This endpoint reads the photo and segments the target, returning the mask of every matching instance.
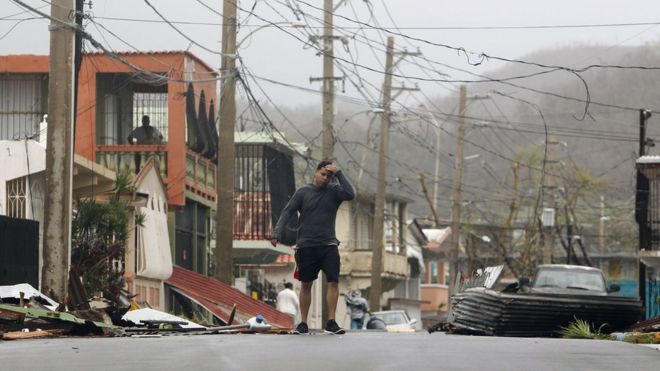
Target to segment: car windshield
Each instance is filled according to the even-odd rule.
[[[538,273],[533,287],[539,288],[546,287],[567,288],[600,291],[605,291],[605,286],[603,278],[600,272],[596,271],[557,269],[541,269]]]
[[[374,313],[374,316],[378,317],[384,321],[386,325],[408,324],[408,321],[403,312],[384,312],[386,313],[380,312],[382,313]]]

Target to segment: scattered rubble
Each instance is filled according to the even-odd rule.
[[[13,340],[72,335],[152,337],[158,337],[176,334],[198,335],[203,334],[250,333],[278,331],[261,315],[257,315],[240,324],[233,324],[236,311],[235,305],[226,326],[207,326],[150,308],[141,308],[127,298],[119,305],[109,300],[100,298],[86,299],[78,294],[74,307],[79,309],[68,311],[60,310],[63,306],[42,294],[28,284],[10,286],[0,286],[0,340]]]

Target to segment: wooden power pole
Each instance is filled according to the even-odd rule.
[[[390,109],[392,85],[393,59],[394,51],[394,38],[389,36],[387,42],[385,73],[382,96],[382,108],[379,156],[378,175],[378,181],[375,199],[374,226],[374,235],[372,257],[371,284],[369,292],[369,299],[371,310],[376,311],[380,309],[380,302],[382,291],[382,282],[384,243],[384,219],[385,197],[386,159],[386,154],[388,149],[390,120],[391,113]]]
[[[73,146],[74,96],[74,45],[75,33],[73,29],[52,20],[49,27],[50,37],[48,104],[48,119],[46,161],[46,184],[44,230],[43,247],[43,260],[41,290],[56,301],[64,302],[66,297],[70,262],[71,236],[71,221]],[[51,0],[51,17],[65,23],[70,23],[70,15],[75,13],[75,0]]]
[[[216,190],[217,196],[216,219],[216,243],[215,250],[216,264],[215,277],[222,282],[233,285],[233,267],[232,256],[233,242],[234,178],[235,166],[234,159],[235,155],[234,136],[236,111],[235,94],[236,71],[235,67],[237,6],[235,0],[224,0],[223,11],[221,81],[220,114],[220,122],[218,144],[217,173]]]
[[[458,266],[458,259],[460,244],[461,210],[462,187],[464,148],[465,124],[466,102],[466,86],[461,84],[459,96],[459,118],[457,138],[457,145],[455,155],[454,173],[452,191],[451,235],[451,242],[449,256],[449,291],[450,297],[455,293],[454,290],[456,284],[455,280],[459,271]],[[451,300],[448,304],[451,306]]]

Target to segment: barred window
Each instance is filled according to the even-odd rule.
[[[6,201],[7,209],[7,216],[17,218],[26,219],[26,213],[27,198],[26,191],[26,181],[27,177],[22,177],[11,180],[6,183],[7,203]]]
[[[142,124],[142,117],[145,115],[149,116],[151,121],[149,124],[159,130],[163,137],[163,142],[167,142],[168,136],[168,115],[168,96],[167,92],[133,92],[133,128],[139,128]]]

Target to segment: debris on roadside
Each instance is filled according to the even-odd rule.
[[[168,326],[171,328],[193,329],[202,330],[207,329],[204,326],[164,312],[149,308],[144,308],[142,309],[128,311],[122,318],[122,320],[133,323],[133,326],[143,326],[147,328],[158,328]]]
[[[452,333],[503,336],[542,337],[557,337],[562,327],[567,326],[577,318],[588,322],[600,330],[619,331],[636,322],[642,316],[642,304],[638,299],[611,295],[618,287],[606,287],[601,269],[570,265],[549,264],[539,266],[530,286],[530,280],[522,280],[502,287],[497,285],[501,270],[496,267],[489,267],[464,281],[458,280],[456,293],[451,297],[451,309],[448,314],[448,322],[452,327]],[[582,281],[591,283],[582,285]]]
[[[0,340],[13,340],[74,335],[111,336],[127,336],[139,338],[149,338],[180,334],[192,335],[246,333],[281,333],[283,329],[272,325],[260,314],[236,323],[236,304],[232,309],[227,321],[221,325],[200,324],[174,315],[149,308],[140,308],[126,292],[119,303],[103,298],[86,299],[84,291],[75,283],[70,284],[69,288],[77,293],[74,299],[68,298],[66,307],[45,296],[29,285],[0,286]],[[62,310],[69,307],[70,311]]]
[[[610,339],[632,343],[641,344],[660,344],[660,316],[657,316],[651,319],[639,322],[627,328],[625,332],[617,332],[610,334]]]
[[[5,340],[12,340],[27,339],[36,338],[51,337],[61,335],[64,331],[60,329],[48,330],[43,330],[39,329],[32,331],[25,329],[27,331],[18,331],[6,332],[4,333],[0,332],[0,339]]]

